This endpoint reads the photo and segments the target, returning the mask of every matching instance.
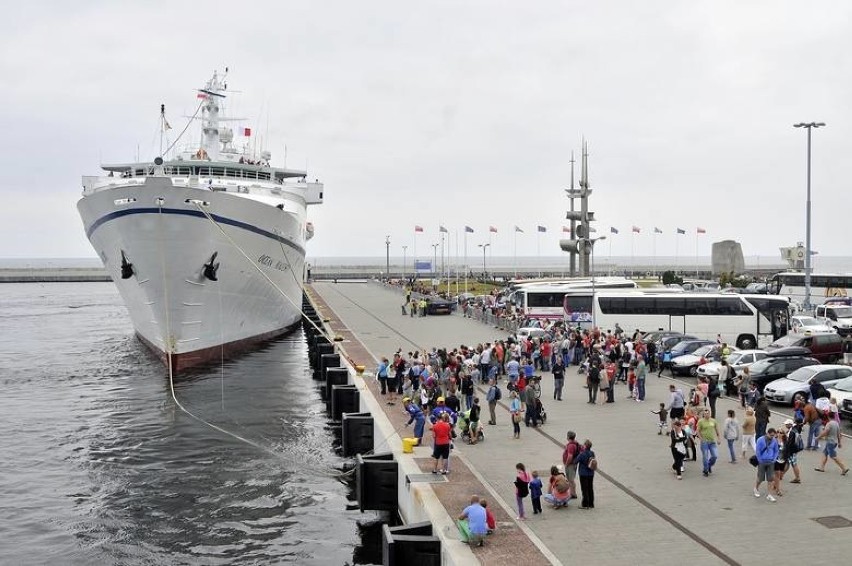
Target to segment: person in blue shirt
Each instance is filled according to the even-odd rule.
[[[760,436],[756,443],[755,454],[758,463],[757,468],[757,478],[754,490],[754,496],[760,499],[761,495],[759,488],[762,482],[766,481],[768,486],[766,499],[772,502],[777,501],[771,492],[774,475],[774,466],[775,462],[778,457],[780,449],[776,436],[776,432],[774,428],[769,428],[764,435]]]
[[[532,480],[529,484],[529,488],[532,502],[533,514],[538,514],[542,513],[541,501],[543,484],[537,471],[532,471]]]
[[[589,439],[585,440],[582,450],[575,459],[578,464],[578,474],[580,482],[580,487],[582,494],[581,509],[594,509],[594,492],[593,483],[595,472],[590,466],[590,462],[595,458],[595,454],[592,450],[592,443]]]
[[[479,497],[475,495],[471,497],[470,505],[465,508],[458,518],[460,522],[466,520],[470,533],[468,536],[468,541],[471,546],[483,546],[485,538],[488,532],[487,523],[487,515],[486,508],[481,505]]]
[[[458,416],[458,414],[448,407],[446,406],[444,397],[438,397],[436,401],[436,405],[430,414],[430,422],[434,424],[441,418],[442,414],[446,413],[449,415],[452,425],[455,426]]]
[[[404,407],[410,418],[405,426],[407,427],[414,423],[414,436],[418,439],[417,446],[421,445],[425,426],[425,417],[421,409],[417,405],[416,403],[411,402],[410,398],[406,397],[403,400]]]

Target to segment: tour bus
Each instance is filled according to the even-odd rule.
[[[590,328],[614,329],[617,322],[625,330],[639,329],[644,332],[663,330],[680,332],[704,339],[714,340],[721,336],[722,341],[742,349],[762,347],[787,334],[789,329],[790,303],[788,298],[758,295],[695,293],[672,294],[653,290],[615,291],[606,290],[593,293],[576,289],[564,295],[564,317],[569,325]]]
[[[824,303],[827,298],[838,297],[846,297],[852,294],[852,275],[836,274],[812,273],[811,278],[811,304],[815,306]],[[768,286],[768,293],[788,297],[794,302],[800,305],[804,304],[805,294],[805,274],[801,272],[782,272],[771,276]]]
[[[561,320],[563,316],[563,301],[565,293],[577,289],[634,289],[638,287],[634,281],[621,277],[598,277],[594,278],[577,278],[569,280],[541,282],[531,281],[518,285],[509,295],[508,301],[513,305],[518,313],[524,316],[532,318],[553,319]]]

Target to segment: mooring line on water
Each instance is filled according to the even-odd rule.
[[[327,468],[313,467],[304,461],[299,462],[294,459],[286,459],[283,454],[259,443],[210,422],[186,408],[177,398],[174,386],[174,373],[172,361],[173,348],[171,342],[170,320],[168,310],[168,289],[165,256],[161,238],[160,249],[163,279],[166,331],[164,347],[169,375],[169,383],[171,396],[176,406],[187,415],[198,422],[212,429],[255,448],[289,464],[305,469],[314,473],[336,478],[346,477],[349,472],[331,471]],[[224,230],[197,201],[197,207],[219,230],[228,240],[258,271],[277,291],[295,306],[304,319],[308,320],[319,332],[328,337],[324,331],[306,316],[302,308],[298,305],[277,286],[249,257],[245,252]],[[160,209],[160,225],[161,233],[165,233],[162,224],[162,201],[158,205]],[[224,360],[222,366],[224,372]]]

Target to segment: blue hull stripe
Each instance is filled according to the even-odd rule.
[[[147,208],[139,208],[114,211],[99,218],[87,229],[87,236],[90,240],[94,231],[104,223],[126,216],[138,214],[166,214],[195,217],[207,219],[206,215],[201,211],[152,207]],[[305,250],[288,239],[274,233],[244,222],[214,214],[209,215],[218,223],[243,229],[271,239],[286,245],[304,255]]]

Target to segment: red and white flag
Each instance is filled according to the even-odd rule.
[[[570,233],[571,231],[570,227],[562,225],[562,231],[565,233]]]
[[[207,99],[208,97],[208,95],[206,93],[200,92],[198,93],[197,94],[197,99]]]
[[[489,226],[489,232],[496,233],[497,233],[497,228],[493,226]]]
[[[640,228],[636,226],[632,226],[632,232],[635,233],[641,233],[641,229]]]
[[[706,234],[706,230],[704,228],[698,227],[697,230],[697,234]]]
[[[243,135],[246,137],[250,137],[251,135],[251,128],[246,127],[245,129],[244,127],[244,131]]]
[[[423,231],[423,227],[418,225],[415,225],[414,229],[415,233],[422,233]]]

